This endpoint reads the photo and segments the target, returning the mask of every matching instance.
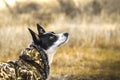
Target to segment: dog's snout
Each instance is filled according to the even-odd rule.
[[[62,34],[67,37],[68,37],[69,34],[67,33]]]

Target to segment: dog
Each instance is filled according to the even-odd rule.
[[[60,46],[66,42],[68,41],[69,34],[65,32],[66,33],[61,33],[57,34],[53,32],[46,32],[43,28],[43,27],[38,24],[37,25],[38,34],[37,34],[29,28],[28,29],[32,37],[32,43],[26,48],[21,52],[21,54],[17,60],[13,61],[9,61],[5,63],[0,63],[0,80],[46,80],[48,78],[50,69],[50,66],[52,62],[53,58],[54,55],[59,46]]]

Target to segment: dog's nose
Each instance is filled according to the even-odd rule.
[[[67,33],[62,34],[67,37],[68,37],[69,34]]]

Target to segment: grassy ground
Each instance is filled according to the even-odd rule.
[[[120,61],[119,56],[120,56],[119,51],[110,50],[102,49],[103,50],[99,49],[90,48],[84,49],[83,48],[81,49],[78,45],[77,49],[76,47],[66,49],[64,48],[63,48],[57,52],[59,53],[55,55],[54,61],[52,65],[52,73],[51,73],[52,75],[51,80],[119,80],[120,78],[120,73],[119,69],[120,70],[119,66]],[[66,50],[65,52],[64,49]],[[63,51],[61,52],[62,49]]]
[[[23,49],[27,47],[27,46],[31,41],[31,37],[27,29],[29,27],[36,31],[36,23],[39,23],[43,25],[47,31],[55,31],[56,33],[63,32],[69,32],[70,36],[69,42],[58,49],[57,53],[54,57],[53,64],[52,62],[51,69],[50,80],[120,80],[120,47],[120,25],[119,20],[120,22],[119,6],[115,4],[120,3],[120,1],[119,0],[113,1],[115,0],[109,0],[109,4],[107,0],[100,0],[102,1],[96,0],[79,0],[81,1],[75,0],[62,0],[53,0],[54,4],[54,5],[50,3],[37,3],[31,0],[29,3],[15,3],[18,4],[13,7],[8,7],[8,8],[4,10],[0,10],[0,18],[1,16],[0,23],[0,61],[4,62],[8,60],[14,60],[18,58],[18,56]],[[114,6],[110,6],[111,3]]]
[[[120,57],[119,43],[117,44],[116,45],[115,41],[112,41],[114,36],[112,36],[111,35],[110,40],[107,41],[105,33],[99,32],[98,33],[100,34],[95,37],[95,38],[91,39],[93,33],[90,35],[82,33],[80,35],[81,29],[80,29],[77,31],[78,28],[71,31],[71,28],[60,29],[58,28],[57,30],[52,28],[53,27],[48,27],[47,30],[48,31],[54,30],[56,32],[66,31],[70,33],[70,39],[68,43],[60,47],[60,49],[58,49],[57,53],[54,57],[53,63],[52,63],[51,67],[51,71],[50,80],[119,80],[120,78]],[[0,61],[14,60],[18,58],[18,56],[22,50],[23,49],[31,42],[31,37],[27,29],[28,26],[22,27],[16,26],[18,27],[11,27],[7,26],[9,27],[1,27],[0,30],[0,38],[1,36],[0,45],[0,50],[1,52]],[[85,33],[91,32],[85,28]],[[35,27],[30,27],[35,31],[36,31]],[[103,40],[99,37],[104,36]],[[113,30],[112,34],[115,33]],[[76,30],[75,32],[74,34],[74,30]],[[66,25],[63,26],[67,26],[67,23]],[[93,29],[92,27],[91,31]],[[79,34],[75,34],[78,33],[80,33]],[[104,44],[102,43],[103,41],[104,43]],[[118,35],[117,33],[116,36]]]

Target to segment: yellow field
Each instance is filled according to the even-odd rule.
[[[120,7],[114,4],[119,4],[120,2],[119,0],[113,1],[115,0],[108,0],[111,1],[107,4],[104,3],[105,0],[98,1],[97,4],[98,9],[96,11],[96,5],[92,5],[94,4],[94,0],[86,0],[88,1],[82,0],[72,0],[62,0],[52,0],[49,4],[46,0],[46,3],[38,3],[39,1],[35,0],[35,2],[32,0],[28,3],[24,2],[22,4],[20,3],[15,3],[18,4],[13,7],[6,7],[6,9],[2,10],[0,10],[0,43],[0,61],[4,62],[8,60],[14,60],[18,58],[22,50],[27,47],[27,45],[32,41],[28,30],[26,29],[29,27],[35,31],[36,32],[37,32],[36,27],[36,23],[38,23],[44,26],[47,32],[48,31],[55,31],[56,33],[63,32],[69,32],[70,35],[68,43],[60,47],[54,57],[53,62],[51,66],[51,69],[50,80],[120,80],[120,26],[120,16],[119,11]],[[101,9],[99,13],[99,10],[99,4],[101,5]],[[114,6],[110,7],[110,5],[112,2]],[[72,3],[75,2],[75,4]]]

